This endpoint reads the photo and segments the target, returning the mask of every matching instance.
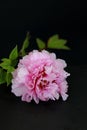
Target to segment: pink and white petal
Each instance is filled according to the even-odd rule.
[[[58,67],[62,69],[66,67],[67,65],[65,61],[66,60],[59,59],[55,60],[57,61],[57,65],[60,66]]]
[[[15,94],[17,96],[22,96],[22,95],[27,93],[28,89],[27,90],[26,86],[23,86],[15,87],[15,85],[12,85],[12,89],[11,92]]]
[[[56,60],[56,56],[55,53],[50,53],[50,56],[52,60]]]
[[[33,98],[37,105],[39,103],[39,99],[36,94],[33,96]]]
[[[19,69],[18,72],[18,77],[19,79],[23,79],[25,76],[29,74],[27,69],[23,67]]]
[[[63,101],[66,101],[68,97],[68,94],[64,93],[61,93],[61,94]]]
[[[46,74],[50,74],[52,72],[52,68],[54,67],[50,66],[45,66],[45,72]]]

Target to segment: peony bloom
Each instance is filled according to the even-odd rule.
[[[58,101],[60,95],[61,96],[64,101],[66,100],[68,96],[66,93],[67,93],[67,89],[68,87],[66,79],[70,74],[69,74],[63,69],[67,66],[66,65],[65,61],[60,59],[56,59],[56,55],[53,53],[49,53],[49,52],[44,50],[40,52],[37,50],[35,50],[29,53],[29,54],[25,56],[19,61],[18,68],[12,73],[13,77],[12,82],[12,92],[17,96],[21,96],[23,102],[24,101],[31,102],[31,100],[33,100],[37,103],[39,103],[39,100],[46,101],[50,100],[49,99],[53,100],[57,99]]]

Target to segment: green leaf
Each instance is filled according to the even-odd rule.
[[[7,72],[10,73],[14,71],[16,69],[14,67],[10,66],[8,66]]]
[[[5,62],[11,60],[7,58],[2,58],[1,61]]]
[[[53,49],[62,49],[69,50],[70,48],[66,46],[67,40],[62,39],[58,39],[60,38],[56,35],[55,35],[49,39],[48,42],[47,47]]]
[[[9,59],[4,60],[1,64],[0,62],[0,67],[2,67],[2,68],[7,70],[8,68],[11,64],[11,60]]]
[[[16,67],[18,62],[18,59],[13,60],[11,62],[11,66]]]
[[[11,52],[9,56],[10,59],[13,60],[17,59],[18,57],[18,51],[17,44],[16,46]]]
[[[38,46],[40,50],[44,49],[46,47],[46,43],[40,39],[38,37],[36,40]]]
[[[59,39],[59,35],[57,34],[56,34],[52,36],[48,39],[48,43],[53,43],[53,42],[58,40]]]
[[[2,84],[6,82],[6,73],[1,67],[0,69],[0,84]]]
[[[6,78],[7,86],[9,86],[12,80],[12,74],[8,72],[7,71]]]
[[[28,32],[24,41],[22,47],[20,51],[20,53],[22,56],[26,55],[25,49],[26,50],[27,49],[29,45],[29,41],[30,37],[29,32]]]

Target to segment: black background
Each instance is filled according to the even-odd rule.
[[[21,102],[20,100],[10,93],[10,88],[6,88],[5,86],[1,86],[0,91],[0,129],[3,130],[7,129],[8,130],[16,130],[20,129],[22,130],[35,129],[60,130],[87,130],[86,116],[87,118],[87,98],[86,94],[87,90],[87,55],[86,57],[87,49],[87,39],[86,22],[87,24],[86,15],[86,5],[83,1],[75,0],[37,0],[19,1],[15,0],[5,1],[3,0],[0,4],[0,57],[7,57],[12,48],[17,44],[20,46],[25,37],[27,31],[29,31],[32,37],[32,41],[33,45],[31,46],[31,50],[36,47],[34,41],[35,37],[39,37],[45,40],[50,36],[57,33],[61,36],[60,37],[68,40],[68,46],[72,49],[69,51],[53,51],[57,53],[57,56],[66,60],[68,64],[68,68],[67,70],[71,73],[71,77],[68,79],[70,88],[69,89],[69,93],[70,97],[68,98],[67,102],[63,102],[60,100],[55,102],[41,103],[37,105],[33,102],[29,104]]]
[[[72,47],[71,48],[71,51],[67,52],[68,51],[64,51],[61,55],[62,52],[60,51],[59,56],[60,58],[63,54],[63,58],[68,59],[67,62],[72,63],[78,64],[82,64],[87,63],[86,52],[87,48],[86,37],[87,32],[86,29],[86,22],[87,24],[86,15],[86,5],[84,2],[77,0],[76,1],[72,0],[65,0],[67,1],[61,0],[37,0],[19,1],[15,0],[5,1],[3,0],[0,5],[0,43],[1,41],[0,51],[2,51],[0,57],[5,56],[7,56],[13,47],[17,44],[21,45],[25,37],[27,31],[29,31],[33,39],[37,37],[39,37],[45,40],[50,36],[57,33],[61,36],[60,37],[68,40],[68,46]],[[7,53],[2,53],[5,52]]]

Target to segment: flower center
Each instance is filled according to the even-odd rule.
[[[47,86],[48,88],[49,81],[48,81],[43,78],[47,76],[46,72],[45,74],[45,69],[43,67],[43,70],[39,72],[39,74],[37,78],[36,77],[35,85],[36,83],[39,88],[40,90],[41,88],[41,90],[46,88]],[[39,80],[39,84],[38,82]]]
[[[48,88],[49,81],[45,80],[42,79],[38,86],[41,90],[46,88],[47,86]]]

